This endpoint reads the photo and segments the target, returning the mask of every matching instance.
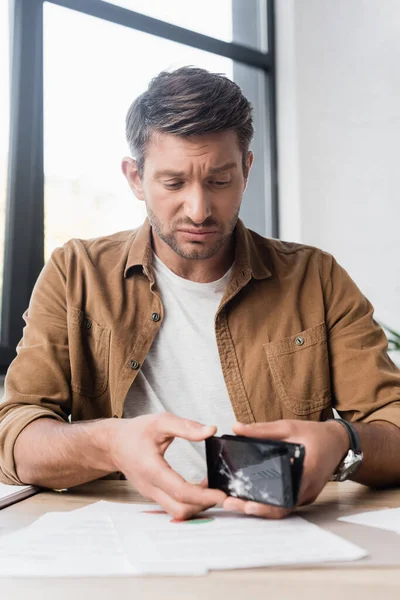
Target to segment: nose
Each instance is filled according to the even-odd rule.
[[[200,185],[196,185],[187,190],[187,194],[185,200],[185,214],[193,223],[202,224],[211,214],[211,206],[207,191]]]

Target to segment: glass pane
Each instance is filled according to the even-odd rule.
[[[261,29],[265,22],[264,16],[265,0],[203,0],[199,3],[188,0],[105,0],[108,2],[139,13],[218,39],[229,42],[233,41],[254,48],[264,50],[264,33]]]
[[[45,184],[45,250],[46,260],[53,248],[73,237],[89,238],[137,227],[144,221],[145,205],[134,197],[121,171],[121,158],[130,154],[124,136],[125,116],[132,101],[147,88],[149,80],[163,69],[173,69],[187,64],[199,66],[215,72],[222,72],[232,79],[234,64],[231,60],[142,33],[47,3],[44,7],[44,138]],[[257,79],[261,72],[248,68],[249,81]],[[263,174],[263,159],[259,157],[257,169]],[[259,201],[263,202],[263,191],[261,187]]]
[[[199,3],[186,0],[107,0],[108,2],[181,27],[212,37],[225,41],[232,42],[232,0],[203,0]],[[243,0],[247,3],[249,0]]]
[[[1,91],[0,98],[0,327],[1,325],[1,316],[3,281],[4,251],[5,239],[6,211],[7,176],[8,158],[9,126],[9,93],[10,89],[9,66],[10,57],[9,52],[9,2],[0,2],[0,87]]]

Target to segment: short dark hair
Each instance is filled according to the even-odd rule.
[[[186,66],[170,72],[162,72],[152,79],[147,90],[136,99],[129,108],[126,118],[126,137],[132,156],[136,159],[140,176],[143,174],[146,146],[153,132],[166,133],[187,137],[232,129],[236,132],[241,153],[244,172],[248,150],[253,136],[252,106],[242,93],[239,86],[222,74],[212,73],[198,67]]]

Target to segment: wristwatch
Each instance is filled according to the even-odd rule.
[[[331,478],[331,481],[344,481],[359,468],[363,460],[363,454],[359,435],[355,427],[350,423],[340,418],[338,419],[330,419],[341,424],[346,430],[349,436],[350,444],[350,449],[344,458],[340,463]]]

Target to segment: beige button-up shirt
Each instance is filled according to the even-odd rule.
[[[373,318],[373,308],[348,275],[329,254],[312,247],[265,238],[249,230],[239,220],[235,232],[235,260],[232,275],[215,317],[215,332],[223,374],[236,419],[247,423],[289,418],[319,421],[331,417],[333,406],[346,420],[369,422],[382,419],[400,427],[400,372],[388,357],[386,337]],[[51,417],[65,422],[122,416],[125,398],[163,322],[163,306],[153,273],[150,226],[147,220],[140,229],[91,240],[72,240],[54,252],[39,277],[24,317],[26,324],[16,357],[9,369],[5,383],[5,396],[0,406],[0,481],[19,484],[13,457],[14,442],[24,427],[37,418]]]

